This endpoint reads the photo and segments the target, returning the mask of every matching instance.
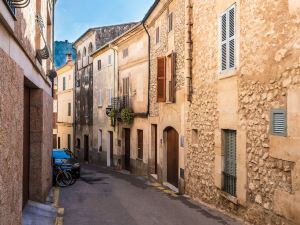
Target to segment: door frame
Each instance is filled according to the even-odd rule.
[[[130,128],[123,128],[124,132],[124,166],[125,170],[131,171],[131,165],[130,161],[131,157],[131,132]],[[125,137],[130,136],[127,138]]]
[[[88,135],[84,135],[84,160],[85,162],[89,162],[89,137]]]
[[[107,166],[109,167],[113,166],[113,149],[114,151],[113,146],[114,148],[113,143],[113,133],[112,131],[108,131],[107,136]]]

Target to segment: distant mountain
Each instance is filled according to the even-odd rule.
[[[55,41],[54,46],[54,55],[55,67],[58,68],[62,66],[66,63],[66,54],[71,51],[73,60],[77,59],[76,58],[76,52],[72,45],[72,43],[70,43],[66,40],[67,41]]]

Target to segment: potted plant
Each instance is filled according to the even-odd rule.
[[[120,114],[122,122],[124,122],[124,123],[129,125],[130,124],[133,122],[133,118],[134,118],[132,110],[129,108],[125,108],[121,110],[121,116]]]

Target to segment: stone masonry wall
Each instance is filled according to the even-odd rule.
[[[295,191],[292,176],[295,163],[270,156],[270,112],[272,108],[287,108],[287,91],[300,86],[300,64],[299,60],[300,52],[300,44],[299,21],[296,16],[290,14],[289,0],[269,1],[257,0],[249,2],[244,0],[238,1],[225,0],[227,1],[193,1],[193,93],[187,125],[187,138],[186,149],[187,153],[186,170],[186,193],[194,198],[199,199],[235,214],[253,224],[298,224],[295,220],[290,220],[276,212],[274,203],[275,199],[274,194],[277,189],[294,195]],[[215,185],[215,152],[216,138],[215,131],[225,128],[219,126],[220,111],[218,104],[218,84],[233,77],[237,77],[238,103],[237,113],[238,117],[236,122],[237,130],[246,130],[246,160],[247,180],[246,184],[247,194],[246,202],[243,206],[239,204],[235,204],[223,197],[221,191]],[[237,46],[238,65],[236,70],[226,78],[220,79],[219,66],[219,16],[225,3],[229,8],[233,3],[237,3],[237,27],[238,33]],[[192,129],[198,130],[196,141]]]
[[[154,22],[149,29],[149,32],[151,36],[151,61],[150,68],[151,66],[150,89],[150,116],[158,116],[159,111],[157,101],[157,58],[160,57],[166,56],[172,52],[169,51],[174,50],[176,53],[176,91],[182,89],[184,86],[185,79],[184,74],[184,66],[185,60],[184,55],[185,53],[184,48],[185,42],[184,38],[185,16],[185,1],[174,0],[164,12],[160,16],[156,23],[159,24],[160,30],[160,43],[156,46],[155,37],[156,39],[155,32],[156,27]],[[173,12],[173,24],[174,34],[170,34],[168,31],[168,16],[169,12]]]
[[[13,60],[0,49],[0,125],[0,147],[1,151],[0,158],[0,163],[1,167],[0,174],[0,225],[14,225],[21,224],[22,204],[22,177],[23,155],[22,157],[23,149],[22,142],[15,141],[23,139],[23,93],[24,88],[23,81],[23,73]]]

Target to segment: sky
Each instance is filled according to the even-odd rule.
[[[110,25],[131,22],[136,22],[141,20],[155,0],[58,0],[56,4],[55,13],[55,40],[60,41],[68,40],[70,42],[74,41],[89,28],[94,27]]]

